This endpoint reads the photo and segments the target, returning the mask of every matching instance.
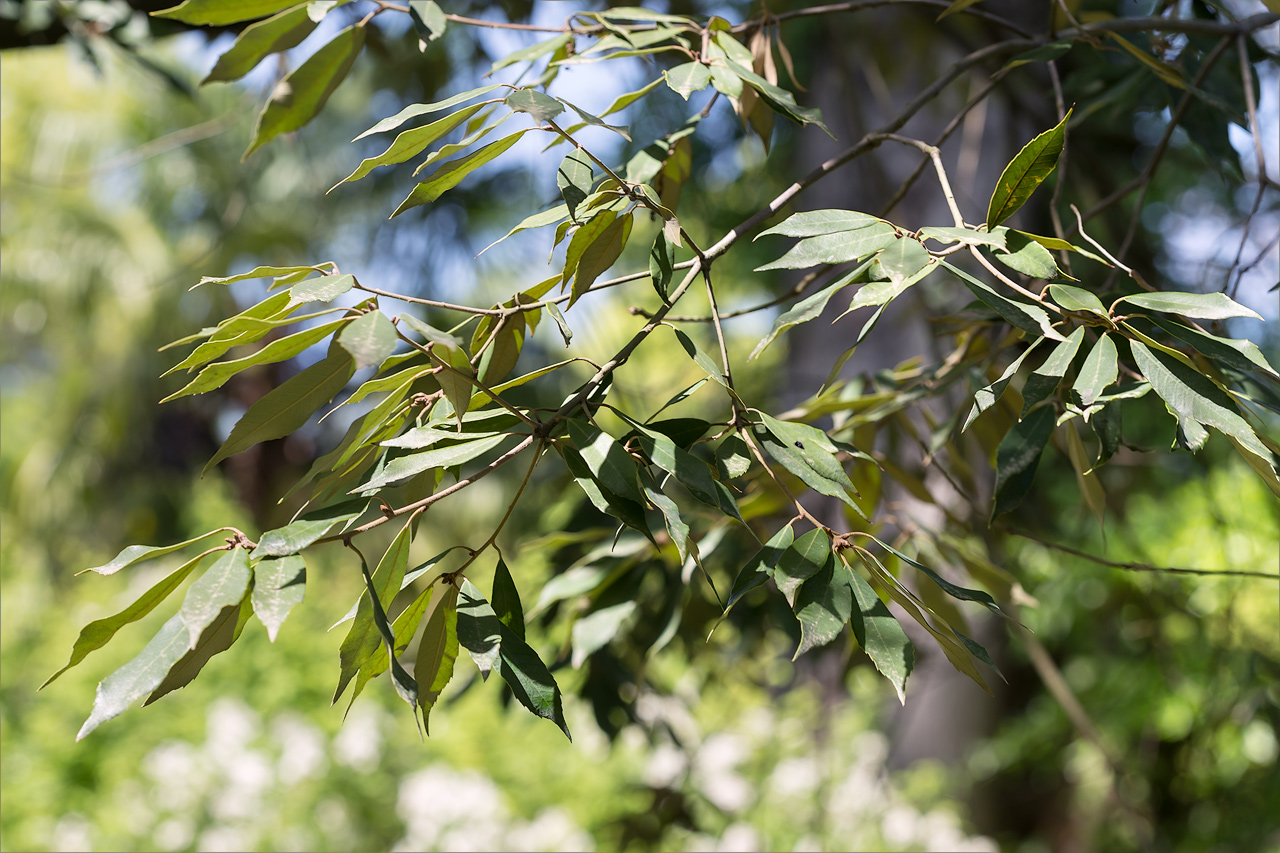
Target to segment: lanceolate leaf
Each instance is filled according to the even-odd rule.
[[[339,184],[358,180],[368,175],[375,168],[404,162],[415,156],[480,110],[483,105],[473,105],[422,127],[414,128],[400,133],[383,153],[374,157],[364,159],[350,175],[342,180]]]
[[[850,621],[857,641],[876,667],[893,685],[901,703],[905,705],[905,683],[914,666],[914,648],[900,625],[881,600],[862,577],[848,565],[842,563],[856,603],[856,610]]]
[[[523,609],[517,588],[504,560],[500,557],[496,566],[492,592],[492,606],[499,620],[522,639],[525,637],[525,623]]]
[[[1126,302],[1132,305],[1154,311],[1202,319],[1225,319],[1233,317],[1247,317],[1262,320],[1261,316],[1219,292],[1204,293],[1160,292],[1158,293],[1142,293],[1123,297],[1117,302]]]
[[[633,219],[632,215],[628,214],[611,221],[601,232],[583,251],[577,265],[569,305],[572,306],[590,287],[595,280],[615,263],[622,252],[631,233]]]
[[[276,363],[292,357],[327,337],[347,321],[336,321],[299,332],[276,340],[251,355],[235,360],[208,365],[190,383],[161,401],[166,402],[185,396],[207,392],[222,386],[230,378],[241,371],[260,364]]]
[[[897,240],[882,251],[878,257],[882,268],[892,282],[899,285],[919,273],[931,260],[929,253],[919,241],[906,237]]]
[[[818,573],[834,560],[830,539],[822,529],[814,529],[796,539],[776,560],[773,575],[778,588],[790,604],[794,607],[796,600],[796,592],[805,581]]]
[[[813,320],[820,316],[833,296],[838,292],[850,284],[866,270],[868,265],[864,265],[798,303],[776,319],[768,335],[759,342],[748,357],[748,360],[754,359],[783,332],[794,326]]]
[[[510,436],[504,433],[444,447],[433,448],[423,452],[400,457],[392,461],[374,477],[367,482],[351,491],[357,493],[380,489],[390,484],[402,482],[419,473],[435,468],[449,468],[464,464],[495,448]]]
[[[113,673],[98,685],[94,704],[91,714],[77,734],[77,741],[81,740],[104,722],[117,716],[136,700],[148,694],[162,682],[172,665],[185,655],[189,647],[188,633],[180,615],[175,614],[164,625],[138,656]]]
[[[553,118],[564,110],[564,105],[556,99],[531,88],[517,90],[508,96],[504,102],[511,110],[530,114],[537,123],[541,124]]]
[[[1053,406],[1043,406],[1033,410],[1030,414],[1011,428],[1002,441],[997,450],[996,481],[993,517],[1016,508],[1029,491],[1041,454],[1053,430],[1056,418]]]
[[[1038,336],[1042,336],[1061,341],[1065,339],[1051,325],[1046,311],[1035,305],[1006,297],[997,293],[984,283],[966,272],[944,261],[940,261],[940,266],[944,267],[961,279],[980,300],[1002,317],[1011,325]]]
[[[575,149],[562,160],[556,175],[557,185],[564,199],[570,216],[576,216],[576,209],[581,202],[590,195],[594,181],[594,167],[590,158],[580,149]]]
[[[840,263],[859,260],[887,247],[898,239],[895,229],[886,223],[878,222],[853,231],[833,233],[803,239],[781,258],[769,264],[758,267],[755,271],[764,271],[772,269],[803,269],[823,264]]]
[[[419,183],[406,199],[393,211],[392,218],[412,208],[435,201],[448,190],[456,186],[472,172],[481,166],[493,160],[517,142],[528,129],[523,129],[479,149],[470,154],[442,165],[426,179]]]
[[[768,432],[763,443],[766,451],[781,465],[816,491],[840,499],[861,514],[861,510],[848,494],[856,490],[835,455],[837,448],[822,431],[810,426],[777,420],[761,412],[764,427]]]
[[[967,245],[988,246],[1001,250],[1006,250],[1007,228],[997,228],[990,232],[976,230],[967,228],[949,227],[923,227],[918,233],[921,239],[930,239],[945,244],[949,244],[958,242]]]
[[[360,596],[354,621],[340,648],[340,672],[338,685],[333,698],[335,703],[342,694],[353,676],[378,648],[380,637],[373,615],[373,607],[369,591],[365,590]],[[411,541],[413,518],[403,526],[389,547],[372,575],[373,585],[384,613],[401,586],[407,565]]]
[[[1078,327],[1066,341],[1060,342],[1036,371],[1031,374],[1023,388],[1024,403],[1020,417],[1025,417],[1032,407],[1049,397],[1058,386],[1077,354],[1083,341],[1084,327]]]
[[[308,547],[327,533],[336,525],[350,521],[362,513],[367,501],[353,501],[333,508],[322,510],[303,518],[295,521],[283,527],[268,531],[261,536],[253,553],[254,559],[292,555]]]
[[[255,580],[251,598],[253,612],[266,627],[270,641],[274,642],[280,628],[291,609],[303,600],[305,593],[305,563],[300,556],[295,555],[261,560],[254,567]]]
[[[1011,380],[1025,360],[1044,338],[1037,339],[1010,364],[997,380],[976,392],[973,405],[960,431],[965,432],[975,419],[998,401]]]
[[[1066,423],[1064,430],[1068,457],[1073,469],[1084,500],[1098,522],[1100,528],[1104,527],[1104,517],[1106,502],[1105,493],[1092,467],[1089,463],[1088,456],[1078,432],[1076,421]]]
[[[616,220],[617,214],[609,209],[597,211],[592,217],[576,230],[567,250],[562,282],[567,284],[573,276],[582,257],[587,248],[595,242]]]
[[[337,337],[337,343],[352,356],[357,370],[367,366],[379,364],[395,350],[398,340],[395,329],[391,322],[380,310],[375,309],[367,312],[349,323]]]
[[[328,357],[296,375],[255,402],[236,424],[228,438],[206,466],[205,471],[227,457],[240,452],[260,442],[290,435],[303,425],[317,409],[333,398],[344,387],[354,372],[354,364],[349,354],[339,347],[332,347]]]
[[[459,648],[457,628],[459,588],[451,583],[446,585],[443,592],[437,592],[427,613],[415,664],[414,677],[418,684],[418,702],[422,709],[425,724],[429,734],[429,714],[444,688],[452,677]]]
[[[248,551],[236,546],[230,550],[193,583],[186,596],[179,613],[188,632],[189,647],[194,649],[202,634],[224,608],[239,604],[244,597],[253,574],[249,560]]]
[[[1052,172],[1064,147],[1066,135],[1066,126],[1071,114],[1070,109],[1057,126],[1039,135],[1026,145],[1005,169],[998,181],[989,203],[987,225],[989,232],[1019,209],[1039,186]]]
[[[554,52],[572,40],[572,34],[565,33],[514,52],[507,55],[493,64],[490,74],[507,66],[521,62],[534,60],[543,55]]]
[[[602,486],[617,495],[642,504],[644,500],[639,488],[636,462],[609,435],[578,419],[569,419],[566,424],[570,438],[594,477],[599,480]]]
[[[222,26],[272,15],[297,3],[297,0],[186,0],[177,6],[151,13],[155,16],[194,25]]]
[[[828,547],[826,560],[818,572],[803,582],[794,598],[793,607],[801,627],[801,640],[794,655],[793,661],[808,650],[831,642],[849,621],[852,613],[853,601],[852,593],[845,571],[838,571],[834,556]]]
[[[1051,284],[1048,288],[1049,296],[1060,306],[1069,311],[1088,313],[1104,318],[1109,316],[1107,311],[1098,297],[1091,292],[1082,288],[1069,285],[1057,284]]]
[[[567,736],[571,738],[563,713],[561,693],[555,679],[542,661],[528,644],[511,629],[503,625],[500,629],[501,637],[500,674],[511,689],[513,694],[522,705],[537,716],[553,721]]]
[[[1016,232],[1012,232],[1007,240],[1009,252],[994,252],[993,257],[999,262],[1009,268],[1033,278],[1047,280],[1060,275],[1057,265],[1048,249]]]
[[[332,275],[312,278],[294,285],[288,292],[290,308],[303,304],[313,302],[330,302],[353,288],[356,282],[353,275]]]
[[[687,101],[692,92],[703,90],[711,81],[711,72],[709,67],[699,62],[688,62],[663,72],[669,87]]]
[[[1189,344],[1202,354],[1241,370],[1262,370],[1280,379],[1280,376],[1263,355],[1257,345],[1247,340],[1226,338],[1195,330],[1160,316],[1152,316],[1151,320],[1167,332]]]
[[[147,706],[169,693],[185,686],[195,678],[212,657],[228,649],[239,637],[252,612],[247,594],[241,601],[224,607],[202,633],[195,645],[173,664],[163,680],[149,695],[143,705]]]
[[[69,669],[77,665],[90,653],[106,645],[123,626],[139,620],[152,611],[181,585],[196,567],[211,552],[207,552],[192,559],[155,584],[136,600],[123,610],[112,616],[90,622],[80,631],[67,664],[51,676],[40,686],[41,690]]]
[[[245,153],[245,158],[281,134],[297,130],[311,121],[320,111],[334,90],[342,83],[364,45],[365,31],[364,26],[352,26],[341,32],[277,85],[259,117],[253,140]]]
[[[180,550],[217,534],[231,530],[231,528],[223,527],[186,541],[166,546],[152,546],[132,545],[127,547],[108,563],[99,566],[86,569],[79,573],[93,572],[103,575],[111,575],[129,566],[141,561],[158,557]]]
[[[1091,350],[1082,365],[1072,389],[1080,404],[1085,407],[1092,405],[1107,387],[1116,382],[1119,376],[1117,346],[1110,335],[1103,334]]]
[[[268,55],[295,47],[310,34],[317,24],[308,17],[306,3],[301,3],[266,20],[247,26],[241,33],[232,47],[220,57],[212,70],[202,83],[237,80],[242,77],[255,67]]]
[[[666,304],[674,271],[675,259],[675,247],[666,237],[663,231],[659,229],[650,252],[649,268],[652,284],[660,299]]]
[[[410,105],[395,115],[380,121],[368,130],[356,137],[354,141],[376,133],[392,130],[400,126],[405,122],[418,116],[445,110],[471,99],[488,93],[500,88],[501,84],[493,84],[463,92],[436,103]]]
[[[490,673],[498,664],[500,655],[501,623],[494,609],[470,581],[463,580],[460,590],[457,611],[457,633],[459,644],[467,650],[480,672],[482,680],[487,680]]]
[[[775,533],[747,562],[734,580],[727,599],[724,612],[716,624],[721,621],[741,598],[751,591],[765,584],[768,579],[773,576],[774,570],[783,554],[791,547],[794,541],[794,529],[788,524]]]
[[[882,222],[879,218],[866,213],[844,210],[829,209],[802,212],[791,215],[780,223],[758,234],[754,239],[773,234],[803,238],[856,230]]]

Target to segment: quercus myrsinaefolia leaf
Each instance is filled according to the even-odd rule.
[[[384,549],[372,570],[360,551],[361,593],[345,618],[334,701],[389,671],[398,694],[427,717],[461,666],[499,674],[519,704],[568,732],[557,673],[566,665],[592,673],[598,662],[639,643],[646,658],[681,634],[703,635],[723,621],[756,618],[749,605],[778,594],[795,615],[796,654],[817,653],[846,632],[904,701],[916,654],[898,619],[913,619],[955,667],[980,685],[991,656],[963,632],[961,604],[1005,615],[1015,585],[1000,568],[951,549],[958,535],[989,535],[982,523],[1034,499],[1036,472],[1049,444],[1064,449],[1085,503],[1102,521],[1108,503],[1097,470],[1122,448],[1122,405],[1165,405],[1184,449],[1198,450],[1216,429],[1278,495],[1274,441],[1258,428],[1276,371],[1258,346],[1220,324],[1259,316],[1219,286],[1194,292],[1094,272],[1122,269],[1125,250],[1095,241],[1089,216],[1049,237],[1001,225],[1023,207],[1042,215],[1076,179],[1065,155],[1071,110],[1063,110],[1004,167],[984,211],[961,209],[979,188],[953,193],[944,158],[928,158],[954,218],[950,226],[900,220],[888,196],[871,211],[804,208],[808,186],[892,141],[930,152],[934,143],[897,135],[947,84],[905,100],[901,115],[824,162],[793,169],[770,136],[779,114],[803,133],[829,129],[824,115],[779,82],[774,47],[795,80],[789,51],[769,12],[735,23],[627,7],[572,15],[568,25],[493,61],[494,82],[457,80],[459,93],[404,107],[356,137],[398,131],[381,152],[368,151],[340,185],[383,171],[419,181],[390,216],[439,202],[473,174],[490,175],[504,203],[484,242],[522,241],[551,256],[549,270],[485,267],[508,292],[443,302],[425,291],[391,293],[375,272],[285,257],[228,275],[202,277],[201,285],[272,279],[265,298],[171,344],[195,347],[173,369],[199,372],[165,399],[213,393],[244,372],[301,359],[280,385],[248,403],[206,470],[251,447],[306,431],[332,400],[350,424],[284,496],[296,513],[260,535],[227,527],[172,545],[131,545],[92,572],[108,576],[150,560],[172,560],[134,603],[83,628],[60,675],[168,600],[195,575],[171,618],[134,659],[103,680],[81,738],[141,697],[151,702],[191,681],[210,658],[231,648],[255,613],[273,641],[305,596],[311,550],[335,543]],[[496,22],[459,17],[428,1],[363,8],[271,0],[189,0],[159,15],[190,26],[240,27],[205,82],[235,80],[319,30],[331,35],[281,77],[264,102],[246,154],[270,145],[281,159],[332,117],[330,98],[361,61],[365,42],[398,33],[431,51]],[[789,408],[773,407],[751,369],[814,330],[843,292],[835,328],[847,339],[818,370],[821,387],[788,389]],[[882,315],[947,305],[931,352],[869,377],[842,377],[845,361],[874,342]],[[486,496],[501,496],[501,519],[480,546],[463,530],[445,551],[409,570],[419,525],[433,523],[432,507],[488,477]],[[707,115],[719,109],[763,142],[769,180],[725,159]],[[613,74],[615,60],[645,56],[643,85],[562,92],[561,69]],[[524,537],[509,519],[554,494],[589,523]],[[1093,44],[1033,36],[1012,46],[1005,70],[1036,66]],[[636,324],[611,352],[600,353],[605,292],[626,294]],[[885,493],[890,483],[939,510],[941,528],[906,526]],[[1174,72],[1122,45],[1107,62],[1129,62],[1145,74]],[[755,207],[739,226],[725,224],[716,206],[732,198]],[[708,161],[718,182],[739,168],[752,193],[709,187]],[[835,506],[850,528],[830,528],[813,513],[821,498]],[[519,167],[536,172],[527,206],[508,178]],[[476,581],[489,550],[498,553],[488,601]],[[960,26],[974,2],[947,6],[937,27]],[[551,364],[542,345],[549,333],[574,352]],[[731,321],[746,314],[763,321],[758,343]],[[1079,133],[1105,100],[1075,104]],[[402,28],[370,26],[377,16],[409,15]],[[770,236],[796,241],[788,250],[748,241]],[[742,304],[739,287],[766,291],[770,298]],[[772,199],[757,198],[781,174],[787,187]],[[951,579],[963,567],[991,593]],[[691,596],[720,611],[704,625]],[[684,116],[662,128],[654,117],[674,108]],[[529,564],[552,568],[541,589]],[[495,140],[490,134],[510,119],[517,130]],[[1059,169],[1057,192],[1035,193]],[[782,284],[774,270],[810,270]],[[991,493],[990,506],[975,506],[967,494]],[[349,167],[314,179],[331,186]],[[936,489],[930,468],[956,488]],[[968,456],[960,434],[987,458]]]

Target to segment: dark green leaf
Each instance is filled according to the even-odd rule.
[[[617,219],[617,215],[614,211],[606,209],[598,211],[585,223],[575,231],[566,252],[566,259],[561,281],[567,284],[573,276],[584,253]]]
[[[420,182],[392,214],[392,218],[412,208],[432,202],[457,185],[475,170],[491,161],[507,150],[519,140],[528,129],[524,129],[511,134],[499,140],[474,151],[470,154],[446,163],[438,168],[427,178]]]
[[[202,83],[237,80],[249,72],[270,54],[285,51],[301,43],[314,29],[317,24],[308,17],[306,4],[301,4],[281,12],[266,20],[249,25],[241,32],[234,45],[220,57],[212,70]]]
[[[194,648],[204,632],[224,608],[239,604],[245,596],[253,572],[250,566],[248,550],[236,546],[218,560],[199,578],[190,587],[179,612],[188,633],[189,648]]]
[[[1272,367],[1255,344],[1247,340],[1225,338],[1192,329],[1186,326],[1159,316],[1151,316],[1151,320],[1167,332],[1191,345],[1201,354],[1215,359],[1240,370],[1262,370],[1280,379],[1280,374]]]
[[[91,714],[77,734],[77,741],[81,740],[104,722],[117,716],[129,707],[132,702],[148,694],[161,683],[172,666],[185,655],[189,647],[188,633],[180,615],[175,615],[164,624],[138,656],[103,680],[98,686]]]
[[[556,177],[557,185],[566,204],[569,215],[576,218],[576,211],[580,203],[591,193],[594,182],[594,166],[589,156],[581,149],[574,149],[561,162]]]
[[[644,500],[638,484],[638,471],[634,459],[608,435],[581,419],[568,419],[566,424],[571,440],[592,474],[604,488],[617,495],[643,505]]]
[[[875,539],[876,542],[888,551],[925,574],[945,592],[949,595],[959,600],[981,603],[991,611],[1002,618],[1009,618],[988,593],[978,590],[961,587],[946,580],[934,571],[917,560],[910,557],[879,539]]]
[[[645,483],[641,485],[649,502],[658,509],[663,517],[665,526],[674,545],[676,546],[679,558],[682,563],[688,559],[689,533],[689,527],[681,518],[677,504],[658,488]]]
[[[731,435],[724,439],[716,450],[716,460],[721,470],[728,479],[735,479],[746,474],[753,463],[753,459],[747,444],[738,435]]]
[[[1010,69],[1029,63],[1053,62],[1068,53],[1074,45],[1074,40],[1065,39],[1060,41],[1053,42],[1015,56],[1006,63],[1005,68]]]
[[[775,533],[745,564],[735,579],[730,590],[722,619],[744,595],[765,584],[772,575],[780,559],[794,544],[794,530],[789,524]]]
[[[819,291],[813,294],[795,305],[776,319],[768,335],[759,342],[748,357],[748,360],[754,359],[783,332],[792,327],[815,319],[822,314],[830,300],[835,294],[855,281],[870,266],[868,262]]]
[[[1141,293],[1123,297],[1117,302],[1125,302],[1144,309],[1203,319],[1224,319],[1234,317],[1248,317],[1261,320],[1262,317],[1250,309],[1232,300],[1221,292],[1203,293],[1160,292],[1156,293]]]
[[[659,297],[664,303],[668,302],[671,282],[674,273],[675,257],[675,247],[666,237],[663,231],[659,229],[650,252],[649,261],[649,267],[652,284]]]
[[[798,106],[792,93],[778,87],[737,62],[726,60],[727,67],[745,82],[752,86],[773,109],[798,124],[815,124],[829,136],[835,138],[825,123],[820,109],[802,107]]]
[[[794,607],[796,603],[796,592],[804,582],[835,561],[831,546],[831,541],[822,529],[814,529],[798,538],[777,558],[773,574],[777,586],[789,603]]]
[[[457,635],[459,644],[466,649],[479,670],[482,680],[486,680],[493,668],[498,665],[500,655],[501,623],[492,606],[485,600],[476,587],[464,578],[460,590],[457,611]]]
[[[801,640],[792,660],[810,649],[824,645],[834,640],[851,618],[853,603],[850,586],[843,571],[837,572],[836,562],[827,542],[826,560],[817,573],[803,582],[795,596],[793,606],[801,627]]]
[[[722,369],[681,329],[672,329],[682,347],[699,368],[710,378],[727,388],[728,383]]]
[[[517,90],[508,95],[504,102],[512,111],[530,114],[539,125],[559,115],[564,110],[564,105],[557,99],[531,88]]]
[[[1065,144],[1067,123],[1071,115],[1070,109],[1060,123],[1053,128],[1037,136],[1024,147],[1005,169],[999,179],[989,203],[987,218],[988,230],[992,230],[1019,209],[1039,186],[1053,171]]]
[[[1093,414],[1090,423],[1100,442],[1100,451],[1095,467],[1100,466],[1110,459],[1119,448],[1122,442],[1122,416],[1121,407],[1118,401],[1105,406]]]
[[[901,703],[905,704],[905,683],[914,666],[914,648],[901,626],[888,610],[884,603],[859,574],[847,565],[842,565],[847,575],[857,607],[850,621],[857,641],[876,667],[893,685]]]
[[[797,244],[782,257],[771,263],[758,267],[755,271],[764,271],[772,269],[803,269],[824,264],[841,263],[860,260],[890,245],[898,239],[896,231],[888,223],[878,222],[856,230],[826,234],[800,240]]]
[[[256,401],[236,424],[228,438],[205,467],[205,471],[227,457],[247,449],[257,443],[290,435],[302,426],[314,412],[341,391],[354,372],[354,364],[349,354],[339,347],[333,347],[327,357],[291,378]]]
[[[447,27],[447,19],[444,12],[437,3],[432,0],[409,0],[408,6],[416,29],[427,41],[434,41],[443,35]]]
[[[359,598],[353,623],[340,648],[340,669],[339,682],[333,698],[335,704],[351,679],[361,667],[378,650],[380,639],[369,590],[365,589]],[[413,523],[412,519],[404,525],[383,556],[372,576],[373,586],[376,590],[380,606],[384,612],[400,588],[407,566],[412,536],[411,528]]]
[[[1079,351],[1084,335],[1084,327],[1079,327],[1064,341],[1058,344],[1039,368],[1030,375],[1022,390],[1024,404],[1019,417],[1025,417],[1032,407],[1049,397],[1056,389]]]
[[[344,30],[277,85],[259,117],[251,144],[244,154],[244,160],[257,149],[282,134],[297,130],[311,121],[320,111],[334,90],[342,83],[363,47],[365,38],[365,27],[357,25]]]
[[[415,663],[414,677],[418,685],[418,703],[422,709],[425,725],[429,734],[429,714],[440,694],[451,679],[459,649],[459,642],[457,630],[459,587],[447,583],[444,592],[435,596],[426,615]]]
[[[1023,362],[1044,338],[1038,338],[1011,363],[997,380],[982,388],[976,392],[973,405],[962,427],[961,432],[965,431],[976,418],[997,402]]]
[[[499,620],[523,639],[525,635],[525,622],[522,605],[517,588],[504,560],[499,558],[495,571],[492,593],[492,606]]]
[[[573,335],[572,331],[559,307],[554,303],[548,303],[546,307],[548,312],[553,318],[564,341],[567,348],[569,346]]]
[[[1065,339],[1051,326],[1048,314],[1039,306],[1005,297],[997,293],[980,280],[945,261],[939,263],[962,280],[975,296],[1002,317],[1011,325],[1037,336],[1042,336],[1061,341]]]
[[[610,222],[589,245],[584,248],[577,264],[569,306],[573,305],[590,287],[595,280],[615,263],[625,247],[632,229],[633,217],[629,213]]]
[[[1079,371],[1072,389],[1081,406],[1088,407],[1094,403],[1106,387],[1116,382],[1119,376],[1117,347],[1110,335],[1103,333],[1090,351]]]
[[[500,628],[501,638],[500,674],[511,689],[513,694],[522,705],[537,716],[551,720],[571,739],[563,713],[561,693],[553,677],[543,662],[526,642],[505,625]]]
[[[152,13],[156,17],[164,18],[198,26],[222,26],[272,15],[295,4],[298,0],[185,0],[179,5]]]
[[[270,641],[274,642],[281,626],[292,607],[302,602],[305,594],[305,563],[300,556],[295,555],[261,560],[254,566],[255,582],[251,597],[252,609],[267,630]]]
[[[857,492],[836,457],[837,449],[825,433],[807,425],[780,421],[762,412],[763,427],[768,431],[763,443],[766,451],[781,465],[816,491],[840,499],[861,514],[861,510],[853,501],[848,492]]]
[[[995,499],[992,518],[1017,507],[1030,489],[1039,460],[1053,430],[1056,418],[1054,407],[1044,406],[1035,409],[1026,417],[1011,428],[1002,441],[997,450]]]

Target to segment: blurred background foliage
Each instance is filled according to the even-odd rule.
[[[1098,730],[1087,739],[1033,669],[1020,638],[974,617],[974,628],[1009,678],[991,699],[966,680],[920,671],[901,710],[855,648],[790,662],[796,627],[774,593],[757,589],[706,642],[718,610],[706,595],[687,596],[678,634],[658,654],[647,654],[664,614],[645,614],[581,669],[559,668],[574,744],[541,721],[507,709],[509,695],[461,668],[424,744],[384,683],[373,685],[350,709],[326,707],[340,635],[324,633],[361,589],[349,556],[322,552],[312,560],[308,597],[272,645],[258,626],[161,707],[124,715],[78,745],[73,738],[99,679],[128,659],[165,618],[158,613],[127,629],[127,636],[37,695],[36,688],[64,662],[80,625],[117,610],[178,563],[163,559],[111,577],[72,578],[72,571],[103,561],[127,542],[172,542],[227,523],[262,531],[289,517],[273,500],[346,425],[322,424],[240,455],[202,479],[198,472],[246,405],[299,367],[293,363],[253,369],[213,395],[154,405],[176,387],[163,345],[248,303],[254,287],[186,290],[201,275],[330,258],[406,292],[507,298],[515,272],[541,262],[542,243],[513,240],[474,261],[474,254],[511,226],[510,210],[550,199],[543,169],[485,171],[441,203],[386,223],[388,202],[405,194],[406,173],[378,174],[326,197],[322,190],[367,152],[346,140],[404,103],[428,99],[520,43],[507,34],[451,35],[419,55],[414,35],[388,26],[313,127],[240,163],[258,104],[279,69],[262,67],[243,84],[192,88],[232,37],[189,34],[153,39],[130,5],[117,3],[4,4],[6,50],[0,56],[0,351],[2,358],[0,601],[0,844],[5,850],[710,849],[1073,850],[1133,848],[1147,826],[1155,850],[1279,850],[1280,599],[1273,581],[1124,570],[1081,559],[1043,543],[1057,542],[1119,562],[1218,570],[1275,570],[1280,507],[1219,438],[1201,456],[1132,453],[1101,472],[1110,500],[1105,536],[1083,507],[1067,460],[1050,450],[1031,500],[1008,522],[1036,540],[993,530],[985,545],[1035,599],[1020,610]],[[687,190],[680,217],[691,233],[721,233],[793,179],[798,134],[780,126],[768,156],[729,121],[714,122],[693,149],[696,192]],[[1233,219],[1252,204],[1217,169],[1165,169],[1148,194],[1136,251],[1172,275],[1217,262],[1182,232],[1207,218]],[[519,580],[530,589],[584,554],[574,538],[599,523],[576,493],[547,476],[517,512]],[[433,509],[413,552],[421,560],[458,530],[481,530],[502,512],[498,476]],[[614,386],[625,404],[659,400],[697,377],[647,346]],[[633,293],[594,301],[576,339],[590,356],[613,353],[634,322],[627,307],[654,299]],[[724,259],[729,309],[778,292],[780,282],[746,272],[761,261],[748,246]],[[1154,400],[1127,408],[1126,438],[1134,447],[1165,448],[1173,430]],[[977,716],[971,737],[932,746],[917,708],[940,704]],[[750,398],[785,393],[785,348],[777,345],[738,379]],[[748,552],[728,537],[708,562],[723,591]],[[820,27],[800,24],[786,33],[802,79],[812,71],[805,40],[822,41]],[[1149,134],[1140,111],[1104,141],[1127,153]],[[645,107],[675,127],[685,106],[672,96]],[[1245,289],[1240,297],[1268,316],[1265,352],[1276,353],[1275,315]],[[764,328],[731,326],[731,343],[748,349]],[[1259,61],[1264,96],[1275,100],[1275,65]],[[542,329],[529,346],[559,350],[554,329]],[[530,622],[546,644],[568,647],[543,621]],[[674,413],[717,415],[695,396]],[[1248,172],[1230,144],[1213,155]],[[511,1],[502,12],[520,20],[531,8]],[[1183,139],[1180,157],[1206,151]],[[651,570],[635,582],[669,582]],[[1117,153],[1118,174],[1135,165]]]

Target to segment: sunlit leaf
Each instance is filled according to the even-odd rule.
[[[300,3],[265,20],[249,25],[242,30],[233,46],[220,56],[214,67],[202,83],[237,80],[249,72],[270,54],[287,50],[298,45],[313,31],[316,25],[307,14],[307,4]]]
[[[1060,123],[1031,140],[1007,166],[998,180],[990,200],[986,222],[989,232],[1018,210],[1053,171],[1062,152],[1066,138],[1066,127],[1072,113],[1070,109]]]

